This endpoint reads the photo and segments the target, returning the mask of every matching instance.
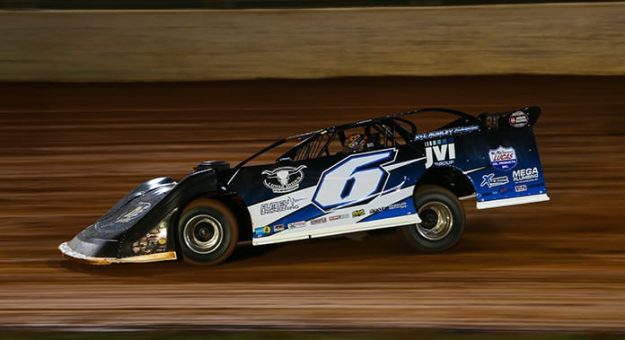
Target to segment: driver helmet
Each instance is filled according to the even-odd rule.
[[[366,140],[367,140],[365,135],[361,133],[354,133],[349,135],[346,139],[346,140],[345,144],[348,150],[352,152],[359,152],[364,150],[366,145]]]

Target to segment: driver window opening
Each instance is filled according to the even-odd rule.
[[[345,128],[341,128],[326,130],[302,140],[300,143],[291,150],[285,153],[280,159],[286,161],[300,161],[329,156],[343,155],[391,147],[395,146],[399,140],[403,145],[405,142],[399,135],[396,130],[396,126],[391,124],[389,125],[376,122],[364,125]]]

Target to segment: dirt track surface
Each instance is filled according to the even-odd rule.
[[[182,84],[128,84],[92,85],[0,84],[0,326],[89,327],[219,326],[306,327],[408,327],[625,330],[625,162],[625,78],[561,77],[452,77],[429,79],[376,78],[302,81],[260,81]],[[394,233],[367,238],[360,242],[342,238],[298,242],[277,246],[241,250],[230,262],[217,267],[192,267],[181,262],[91,267],[64,260],[55,248],[88,225],[138,182],[163,175],[181,177],[202,159],[240,160],[273,139],[330,125],[416,107],[445,106],[473,112],[507,110],[534,104],[544,107],[536,131],[551,202],[480,211],[466,200],[468,223],[464,237],[456,248],[443,254],[427,255],[412,252]]]

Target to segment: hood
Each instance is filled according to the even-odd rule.
[[[141,184],[132,190],[97,221],[82,231],[66,244],[66,248],[80,254],[84,257],[113,258],[120,257],[121,246],[129,230],[134,226],[178,184],[171,178],[163,177],[151,180]],[[133,250],[137,250],[134,255],[144,255],[167,251],[167,240],[161,240],[157,237],[166,235],[166,231],[159,231],[164,226],[160,224],[151,228],[144,239],[139,239]]]

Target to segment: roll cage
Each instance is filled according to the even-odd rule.
[[[397,145],[397,137],[401,137],[406,144],[413,142],[417,133],[417,126],[409,120],[404,118],[405,116],[430,112],[440,112],[454,115],[458,118],[436,130],[472,124],[483,125],[478,118],[461,111],[443,108],[424,108],[419,109],[346,124],[283,138],[267,146],[236,165],[235,170],[240,168],[260,155],[289,141],[299,141],[299,143],[279,157],[276,161],[285,160],[297,161],[331,155],[329,148],[330,143],[337,137],[343,146],[346,138],[345,131],[356,128],[364,128],[365,134],[380,136],[374,138],[375,142],[387,147]]]

